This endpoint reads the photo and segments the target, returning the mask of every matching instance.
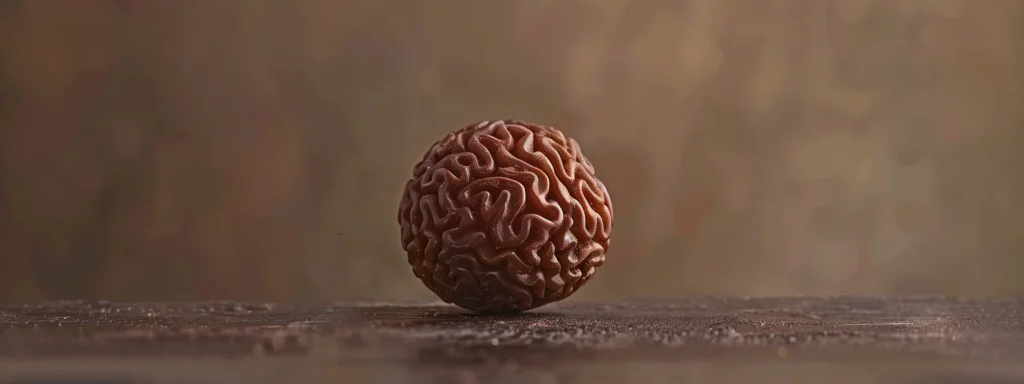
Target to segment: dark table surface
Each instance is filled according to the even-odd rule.
[[[190,383],[416,382],[457,383],[494,382],[591,383],[605,382],[824,383],[1024,383],[1024,300],[968,300],[952,298],[899,298],[831,297],[827,298],[696,298],[680,300],[632,300],[614,303],[567,302],[516,315],[488,316],[471,314],[443,304],[376,303],[305,306],[253,303],[146,303],[58,302],[0,307],[0,383]]]

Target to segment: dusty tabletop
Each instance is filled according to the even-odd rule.
[[[1024,383],[1024,300],[970,300],[951,298],[896,298],[834,297],[826,298],[696,298],[681,300],[632,300],[615,303],[567,302],[512,316],[475,315],[444,304],[400,303],[363,303],[310,306],[255,303],[147,303],[61,302],[0,306],[0,383],[301,382],[336,382],[355,379],[376,382],[680,382],[817,382]]]

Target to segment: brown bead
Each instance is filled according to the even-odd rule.
[[[520,121],[505,120],[476,123],[449,134],[432,146],[413,170],[413,176],[405,186],[398,214],[402,243],[415,276],[444,301],[477,312],[514,312],[527,310],[568,297],[586,283],[604,262],[612,228],[613,210],[607,189],[595,176],[593,166],[582,154],[577,143],[553,128]]]

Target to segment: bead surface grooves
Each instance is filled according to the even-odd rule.
[[[553,128],[519,121],[482,121],[451,133],[433,145],[414,168],[413,176],[405,186],[398,214],[402,243],[415,276],[444,301],[477,312],[514,312],[527,310],[568,297],[586,283],[604,262],[612,228],[613,211],[607,188],[595,177],[593,165],[583,156],[577,143]]]

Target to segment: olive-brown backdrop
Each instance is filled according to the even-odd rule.
[[[616,225],[607,263],[576,298],[611,299],[626,295],[941,294],[1006,296],[1024,292],[1024,0],[906,0],[606,0],[114,1],[6,0],[0,8],[0,301],[64,298],[143,300],[232,299],[282,300],[433,299],[411,273],[399,246],[396,212],[402,186],[425,149],[445,133],[475,120],[513,118],[553,125],[577,139],[609,189],[616,206]]]

